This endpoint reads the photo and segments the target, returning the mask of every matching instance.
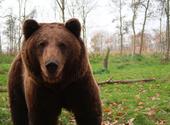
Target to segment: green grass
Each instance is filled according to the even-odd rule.
[[[4,54],[0,54],[0,64],[11,64],[15,56],[6,55]]]
[[[170,124],[170,79],[167,79],[167,81],[163,82],[159,80],[147,83],[143,82],[138,82],[126,84],[118,84],[120,83],[100,85],[99,87],[101,96],[103,111],[103,123],[117,124],[121,124],[125,123],[132,118],[136,119],[132,122],[136,125],[152,125],[156,124],[165,123],[166,125]],[[160,58],[158,54],[145,54],[142,56],[136,54],[134,59],[132,60],[130,54],[125,54],[121,57],[117,54],[110,54],[108,64],[108,69],[103,69],[103,63],[104,55],[98,54],[92,54],[89,59],[93,70],[94,76],[97,82],[105,81],[113,77],[112,81],[113,80],[125,80],[144,79],[148,78],[163,79],[170,75],[170,64],[161,64]],[[10,116],[10,111],[8,107],[8,97],[7,92],[2,92],[4,93],[0,93],[0,125],[12,124]],[[7,87],[7,78],[8,70],[10,66],[10,63],[0,63],[0,70],[6,73],[0,75],[0,88],[4,88]],[[74,115],[68,111],[62,110],[62,114],[60,116],[59,120],[59,124],[67,125],[66,124],[74,125],[75,124],[68,121],[74,119]]]

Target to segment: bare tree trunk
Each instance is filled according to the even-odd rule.
[[[143,5],[145,8],[145,15],[143,25],[141,36],[141,41],[139,54],[141,55],[142,51],[143,43],[143,36],[144,34],[146,21],[147,17],[147,13],[149,6],[150,0],[147,1],[147,6]]]
[[[2,47],[1,38],[1,34],[0,36],[0,55],[2,52]]]
[[[10,48],[9,52],[10,50],[10,55],[12,55],[12,44],[13,46],[12,41],[12,25],[10,25]],[[12,18],[11,16],[10,18]]]
[[[63,23],[65,23],[65,0],[62,0],[62,15]]]
[[[166,14],[167,18],[167,23],[166,36],[166,50],[165,57],[164,61],[167,63],[169,59],[169,0],[167,0]]]
[[[18,0],[19,8],[19,16],[18,23],[19,21],[18,30],[18,48],[20,52],[21,39],[21,30],[20,32],[21,28],[21,9],[22,5],[21,7],[22,2],[19,0]]]
[[[134,32],[133,39],[133,45],[132,56],[132,60],[134,58],[135,52],[135,48],[136,38],[136,34],[134,28],[133,29],[133,34]]]
[[[161,14],[160,23],[160,47],[161,51],[160,49],[161,57],[161,61],[163,61],[162,58],[163,51],[163,47],[162,44],[163,46],[161,33],[162,31],[162,26],[161,28],[162,22],[162,16]]]
[[[96,2],[93,0],[78,0],[80,1],[77,0],[76,3],[78,7],[79,5],[79,8],[77,10],[79,11],[79,15],[80,15],[83,22],[82,25],[83,39],[83,40],[85,43],[87,47],[87,43],[86,30],[87,29],[86,24],[87,18],[90,12],[97,7],[97,0]]]
[[[108,47],[108,50],[104,60],[103,67],[104,68],[108,69],[107,68],[108,64],[108,60],[110,49]]]
[[[24,3],[24,11],[23,20],[27,19],[26,18],[26,8],[27,0],[25,0]]]
[[[83,32],[83,40],[85,43],[87,47],[86,33],[86,18],[83,18],[83,24],[82,28]]]
[[[100,39],[100,51],[102,51],[102,36]]]
[[[62,18],[64,24],[65,22],[65,0],[61,0],[61,4],[59,1],[60,0],[56,0],[57,3],[62,13]]]
[[[11,27],[11,40],[12,44],[11,42],[12,46],[12,50],[10,51],[12,51],[12,55],[14,55],[14,27]],[[13,18],[13,17],[12,16],[12,18]]]
[[[85,8],[83,4],[82,11],[83,11],[82,14],[83,26],[82,25],[83,36],[83,40],[85,43],[87,48],[87,46],[86,33],[86,17]]]
[[[135,4],[135,0],[132,0],[132,7],[133,15],[132,22],[133,36],[133,41],[132,39],[133,43],[133,47],[132,54],[132,60],[134,57],[135,53],[135,49],[136,37],[135,26],[136,12],[137,9],[135,5],[133,4]]]
[[[121,57],[122,55],[123,51],[122,53],[123,49],[123,38],[122,25],[123,25],[122,22],[122,5],[121,0],[120,1],[120,30],[121,42],[120,55]]]

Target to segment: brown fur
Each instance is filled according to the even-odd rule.
[[[74,113],[76,121],[78,125],[101,125],[102,117],[102,113],[101,102],[98,87],[94,80],[89,62],[87,56],[87,54],[84,43],[80,37],[81,26],[78,20],[73,18],[67,21],[66,24],[56,23],[45,23],[39,24],[34,20],[30,19],[25,21],[23,25],[24,42],[21,50],[13,62],[11,68],[9,72],[8,84],[10,105],[11,109],[11,114],[14,124],[15,125],[56,125],[62,108],[64,108]],[[49,60],[53,60],[57,61],[59,65],[54,74],[50,74],[48,71],[45,64]]]

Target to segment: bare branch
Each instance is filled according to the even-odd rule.
[[[59,1],[57,0],[56,1],[57,3],[61,10],[62,10],[62,7]]]
[[[118,80],[110,81],[110,79],[106,81],[99,82],[97,83],[98,85],[107,84],[112,84],[116,83],[125,84],[136,82],[147,82],[156,81],[160,81],[164,82],[168,80],[167,79],[170,77],[167,77],[163,79],[157,79],[153,78],[149,79],[144,79],[130,80],[124,80],[126,81]]]

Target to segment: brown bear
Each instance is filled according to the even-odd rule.
[[[29,19],[24,22],[23,27],[24,41],[21,50],[14,60],[10,69],[8,79],[8,85],[9,99],[11,111],[11,114],[14,125],[56,125],[58,121],[58,117],[61,113],[61,109],[64,108],[74,113],[77,125],[101,125],[102,119],[102,110],[100,96],[98,87],[94,79],[90,65],[88,60],[86,48],[84,43],[80,37],[81,27],[80,23],[77,19],[73,18],[64,23],[37,23],[34,19]]]

